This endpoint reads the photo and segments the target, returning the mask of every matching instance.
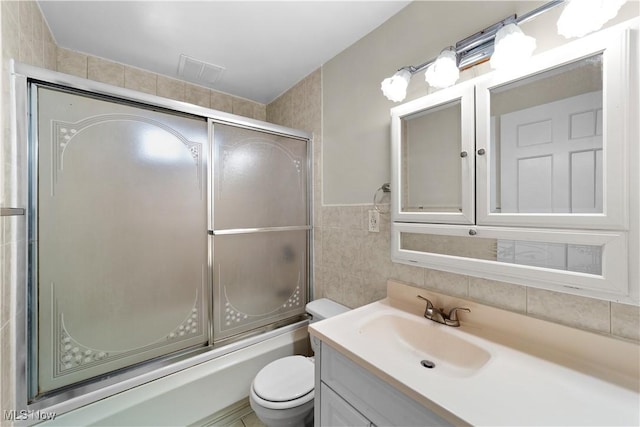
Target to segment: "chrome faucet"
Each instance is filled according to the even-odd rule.
[[[463,311],[470,312],[471,310],[467,308],[461,307],[455,307],[450,310],[447,315],[442,308],[436,309],[430,300],[418,294],[417,297],[426,301],[426,307],[424,317],[435,322],[454,327],[459,327],[460,324],[457,313],[459,311]]]

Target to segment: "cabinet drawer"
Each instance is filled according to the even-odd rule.
[[[325,384],[321,382],[321,420],[320,425],[324,427],[370,427],[372,423],[366,418]]]
[[[433,412],[426,408],[339,353],[324,343],[322,343],[320,360],[322,381],[374,424],[380,426],[386,425],[407,426],[448,426],[452,425]]]

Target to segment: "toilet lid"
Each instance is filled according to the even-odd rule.
[[[301,356],[289,356],[274,361],[265,366],[256,376],[253,383],[253,387],[256,394],[261,398],[268,401],[277,402],[283,402],[297,399],[311,392],[314,387],[314,365],[312,361],[305,357]]]

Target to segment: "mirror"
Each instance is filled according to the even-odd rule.
[[[495,213],[603,213],[603,55],[601,53],[494,88],[490,89],[490,212]]]
[[[456,101],[430,108],[401,118],[402,134],[402,169],[401,174],[402,196],[401,211],[406,212],[462,212],[460,147],[461,135],[461,100]]]
[[[475,220],[475,158],[474,154],[475,140],[474,85],[464,83],[437,92],[411,102],[395,107],[391,111],[392,164],[391,201],[392,217],[394,221],[409,221],[458,224],[473,224]]]
[[[400,249],[413,251],[492,261],[504,263],[538,267],[589,274],[598,276],[602,276],[602,259],[603,245],[570,244],[553,242],[488,238],[415,233],[400,232]]]

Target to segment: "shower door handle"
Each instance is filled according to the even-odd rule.
[[[23,208],[0,208],[0,216],[20,216],[25,215],[25,209]]]
[[[225,235],[242,234],[261,233],[268,232],[289,231],[293,231],[310,230],[313,228],[309,225],[305,225],[303,226],[297,226],[275,227],[248,228],[242,229],[233,229],[211,230],[208,231],[208,234],[213,235]]]

